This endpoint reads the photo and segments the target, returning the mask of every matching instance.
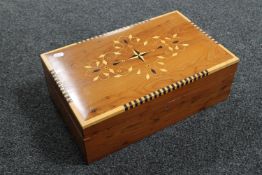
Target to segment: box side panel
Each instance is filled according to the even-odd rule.
[[[56,106],[61,115],[62,118],[66,124],[74,138],[80,147],[81,151],[84,153],[84,157],[86,157],[86,153],[83,141],[83,132],[82,128],[77,121],[77,120],[70,108],[69,104],[68,103],[61,92],[53,78],[49,71],[47,69],[44,63],[43,64],[44,74],[45,74],[48,90],[52,100]]]
[[[89,127],[84,130],[85,140],[85,145],[87,152],[87,160],[90,162],[97,160],[107,155],[141,139],[152,134],[157,131],[177,122],[186,118],[186,117],[226,99],[229,95],[231,86],[237,66],[237,64],[233,65],[221,70],[181,88],[135,108],[120,114],[119,115],[102,122]]]

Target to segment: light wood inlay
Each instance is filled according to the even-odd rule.
[[[84,133],[87,139],[85,141],[86,150],[88,155],[87,158],[90,163],[101,158],[130,144],[142,139],[147,136],[159,130],[184,119],[188,116],[193,114],[226,99],[230,91],[230,89],[234,76],[237,65],[235,64],[198,80],[174,91],[153,100],[135,108],[127,111],[109,119],[86,128]]]
[[[186,17],[179,12],[175,11],[130,26],[76,43],[46,53],[41,55],[45,64],[50,71],[54,70],[57,78],[61,84],[62,90],[66,92],[65,96],[73,103],[78,112],[78,116],[82,116],[83,124],[84,128],[88,126],[94,121],[101,121],[101,116],[107,117],[106,113],[111,117],[117,115],[120,111],[124,111],[123,105],[130,102],[127,106],[128,109],[135,107],[141,97],[144,104],[146,101],[145,97],[154,99],[168,91],[167,87],[178,88],[186,84],[191,78],[193,82],[204,76],[201,73],[195,74],[206,69],[210,74],[238,62],[238,58],[208,35]],[[127,60],[119,67],[114,68],[114,72],[120,67],[127,70],[126,76],[110,72],[103,72],[104,79],[92,75],[85,66],[89,66],[91,63],[98,64],[96,60],[100,55],[102,59],[105,53],[116,53],[117,59]],[[116,52],[117,42],[122,42],[124,38],[137,42],[129,47],[137,47],[143,54],[143,49],[150,50],[151,54],[145,55],[140,59],[138,54],[130,62],[128,55],[132,56],[131,50],[126,48]],[[115,62],[101,59],[98,66],[102,64],[108,66],[109,63],[113,64]],[[152,92],[156,89],[161,89],[155,96]],[[153,51],[160,46],[162,46],[162,51]],[[63,56],[55,57],[56,53],[63,53]],[[117,111],[114,115],[111,111]],[[154,76],[154,71],[158,72]],[[174,82],[174,87],[170,86]],[[174,45],[170,44],[174,41]],[[119,56],[119,52],[123,57]],[[158,66],[156,69],[155,64]]]

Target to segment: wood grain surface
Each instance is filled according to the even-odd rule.
[[[235,63],[234,65],[230,66],[204,78],[170,93],[135,108],[110,119],[91,126],[84,130],[85,139],[84,142],[87,153],[87,157],[86,158],[89,163],[99,159],[107,155],[141,139],[159,130],[186,118],[186,117],[224,100],[228,97],[237,66]]]
[[[190,115],[224,100],[228,97],[239,59],[228,50],[203,31],[191,21],[179,12],[175,11],[126,27],[45,53],[41,55],[44,70],[50,94],[53,100],[81,149],[86,160],[90,163],[141,139],[159,130],[186,118]]]
[[[189,76],[227,61],[234,57],[213,40],[202,32],[180,13],[176,11],[159,17],[153,18],[144,22],[114,31],[101,36],[79,42],[66,47],[42,54],[49,66],[54,70],[73,103],[76,110],[82,118],[81,120],[88,120],[105,113],[135,99]]]

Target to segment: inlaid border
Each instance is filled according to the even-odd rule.
[[[64,97],[68,103],[72,102],[72,100],[68,93],[64,87],[62,83],[58,77],[57,73],[52,69],[50,72],[51,75],[57,85],[61,92]]]
[[[41,54],[41,57],[44,69],[45,69],[50,73],[50,77],[54,79],[53,80],[61,92],[65,100],[68,104],[74,115],[82,128],[84,128],[85,124],[85,121],[83,117],[73,101],[68,93],[64,87],[62,82],[57,75],[57,74],[54,70],[52,66],[48,60],[47,56],[45,54]]]
[[[136,23],[130,24],[132,25],[125,26],[109,32],[107,32],[97,35],[94,36],[77,42],[67,45],[63,47],[58,48],[47,52],[42,54],[49,54],[55,52],[57,52],[63,49],[74,46],[78,44],[79,44],[95,39],[100,38],[104,36],[110,35],[114,33],[123,31],[132,27],[143,24],[150,21],[158,18],[164,16],[174,13],[178,13],[178,11],[173,11],[171,12],[170,12],[154,17],[147,19]]]
[[[172,14],[173,13],[177,13],[182,17],[189,22],[197,29],[202,33],[205,35],[217,44],[219,44],[214,38],[204,31],[197,25],[193,22],[187,17],[177,10],[176,11],[172,11],[161,15],[144,20],[136,23],[134,23],[130,25],[122,27],[112,31],[103,33],[77,42],[52,50],[42,54],[49,54],[55,52],[57,52],[63,49],[74,46],[75,45],[79,44],[96,39],[100,38],[104,36],[110,35],[117,32],[123,31],[132,27],[143,24],[161,17]]]
[[[84,129],[99,123],[112,117],[117,116],[117,115],[132,109],[136,108],[136,107],[152,100],[159,97],[176,90],[205,77],[206,77],[220,70],[230,66],[238,63],[239,59],[233,54],[221,45],[219,43],[219,45],[231,55],[233,56],[232,58],[227,61],[221,63],[207,69],[194,74],[194,75],[188,77],[184,79],[180,80],[165,87],[159,89],[142,97],[139,98],[117,107],[104,113],[97,116],[84,121],[82,126],[83,128]]]
[[[208,71],[206,70],[200,72],[186,78],[171,84],[157,90],[144,96],[129,102],[123,105],[125,110],[126,111],[136,107],[152,100],[166,94],[171,92],[184,86],[193,82],[206,76],[208,76]]]
[[[217,42],[214,38],[210,36],[188,18],[178,11],[174,11],[172,12],[166,13],[162,15],[145,20],[131,25],[117,29],[116,30],[99,35],[68,45],[48,52],[41,54],[41,57],[45,65],[50,72],[56,82],[57,86],[58,86],[76,117],[83,129],[91,126],[101,122],[136,107],[173,91],[196,81],[216,72],[239,62],[239,60],[233,53],[228,50],[222,45]],[[166,15],[172,14],[173,13],[177,13],[193,25],[197,29],[218,45],[232,56],[232,58],[224,62],[202,71],[186,78],[178,81],[167,86],[159,89],[155,91],[137,99],[131,101],[125,104],[119,106],[115,108],[97,116],[89,119],[88,120],[84,120],[85,117],[83,117],[70,97],[59,80],[56,74],[47,58],[46,54],[57,52],[61,50],[84,42],[115,33],[116,32],[124,30],[140,24],[143,24],[154,19],[156,19]],[[53,76],[52,74],[53,71]]]

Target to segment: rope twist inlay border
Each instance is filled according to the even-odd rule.
[[[134,26],[145,23],[152,20],[154,18],[149,18],[151,19],[146,19],[146,20],[135,23],[121,28],[119,28],[115,30],[108,32],[106,32],[102,34],[91,37],[78,42],[76,43],[79,44],[80,44],[87,41],[102,37],[112,32],[116,32],[124,29],[127,29]]]
[[[134,26],[148,22],[154,19],[154,16],[153,18],[147,19],[143,21],[138,22],[124,27],[120,28],[117,29],[109,32],[107,32],[97,35],[94,36],[83,40],[78,42],[76,42],[76,44],[80,44],[87,41],[102,37],[112,32],[116,32],[124,29],[127,29]],[[218,41],[217,41],[211,36],[203,30],[197,25],[194,22],[190,21],[191,24],[202,33],[207,36],[207,37],[213,41],[217,44],[219,44]]]
[[[207,37],[213,41],[217,44],[219,44],[214,38],[204,31],[197,25],[193,22],[191,21],[190,23],[197,29],[202,33],[207,36]]]
[[[142,104],[152,100],[159,97],[163,95],[171,92],[182,87],[195,81],[204,77],[208,76],[208,72],[209,71],[205,70],[203,71],[202,71],[186,78],[171,84],[167,86],[150,93],[144,96],[129,102],[123,105],[125,110],[126,111],[136,107]]]
[[[65,89],[62,83],[59,79],[55,71],[53,70],[50,71],[51,75],[56,83],[61,92],[68,103],[70,103],[72,100],[68,93]]]

